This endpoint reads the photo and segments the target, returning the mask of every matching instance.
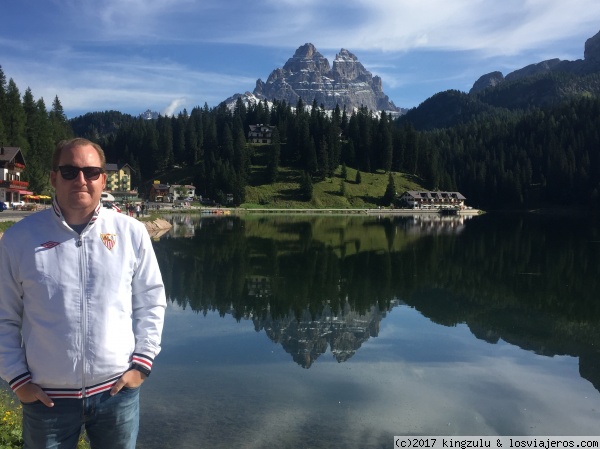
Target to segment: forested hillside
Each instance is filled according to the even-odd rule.
[[[388,115],[371,113],[365,107],[353,112],[342,110],[326,111],[314,102],[309,108],[300,101],[296,106],[276,101],[271,108],[264,103],[247,107],[240,99],[232,111],[224,105],[213,108],[199,106],[171,117],[160,116],[154,121],[113,111],[93,112],[67,121],[57,97],[48,113],[42,99],[35,101],[29,88],[22,97],[13,81],[7,83],[2,71],[0,90],[0,142],[8,146],[21,146],[28,166],[25,175],[35,193],[44,192],[49,158],[56,141],[72,135],[87,137],[103,145],[109,162],[128,163],[135,169],[134,185],[142,192],[155,179],[166,171],[181,170],[187,182],[194,183],[199,194],[221,201],[232,192],[237,204],[244,203],[248,185],[275,183],[283,168],[292,168],[305,174],[303,183],[316,183],[329,179],[340,166],[352,168],[364,173],[400,172],[429,189],[456,190],[466,195],[468,204],[485,209],[575,205],[598,209],[600,204],[600,102],[596,93],[593,74],[586,77],[593,81],[586,88],[585,79],[553,74],[544,80],[540,77],[503,84],[501,88],[470,95],[455,91],[437,94],[405,117],[395,121]],[[524,86],[545,82],[555,87],[558,79],[563,87],[544,91],[559,92],[552,101],[514,104],[499,93],[528,91]],[[272,144],[259,146],[247,143],[246,134],[253,123],[275,126]],[[539,88],[537,98],[549,98]]]
[[[556,205],[561,206],[575,205],[599,209],[600,203],[600,99],[583,97],[546,108],[533,108],[523,113],[507,117],[503,115],[496,118],[489,117],[484,120],[476,120],[449,128],[422,134],[434,156],[430,160],[436,164],[429,181],[446,189],[458,188],[474,203],[486,208],[527,208]]]
[[[174,167],[192,168],[191,180],[200,194],[223,201],[227,193],[232,193],[237,204],[245,201],[245,190],[251,180],[250,166],[262,166],[262,176],[253,176],[252,182],[271,183],[277,180],[280,167],[291,167],[305,172],[312,182],[318,182],[330,177],[341,164],[367,172],[405,171],[402,167],[418,165],[412,162],[417,155],[405,150],[405,142],[413,149],[414,131],[397,128],[388,115],[376,116],[364,108],[351,115],[337,108],[333,111],[326,111],[315,103],[307,109],[301,101],[293,107],[285,102],[276,102],[271,109],[263,102],[247,107],[240,99],[232,111],[223,105],[215,108],[195,107],[189,113],[185,110],[173,117],[160,116],[157,120],[129,119],[115,123],[106,116],[117,117],[117,113],[88,114],[71,121],[75,133],[99,142],[105,150],[109,161],[129,162],[139,174],[138,185],[151,181],[156,175]],[[255,124],[273,125],[275,129],[272,142],[266,151],[262,148],[258,157],[255,145],[248,144],[246,137],[249,126]],[[426,165],[424,160],[418,164]]]

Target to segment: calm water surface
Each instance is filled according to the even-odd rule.
[[[465,220],[433,217],[279,216],[220,217],[173,215],[174,229],[154,244],[170,298],[161,352],[149,381],[143,386],[140,448],[392,448],[393,435],[600,435],[600,229],[597,220],[488,215]]]

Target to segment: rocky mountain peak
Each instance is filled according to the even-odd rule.
[[[315,100],[326,109],[335,109],[337,104],[341,108],[345,107],[350,111],[364,106],[375,113],[382,110],[398,113],[402,112],[383,92],[381,78],[372,75],[358,60],[356,56],[347,50],[342,48],[336,57],[331,68],[328,60],[310,42],[298,47],[293,56],[283,66],[272,71],[266,82],[257,80],[253,95],[262,100],[271,100],[276,99],[295,106],[300,98],[309,106]]]
[[[297,58],[312,59],[314,54],[318,52],[314,45],[310,43],[307,43],[301,46],[295,51],[294,58]]]
[[[317,51],[313,44],[307,43],[297,49],[293,57],[288,60],[282,69],[275,69],[269,78],[267,84],[276,71],[278,80],[282,75],[285,76],[286,72],[290,74],[296,74],[299,72],[309,72],[309,75],[313,73],[322,74],[330,71],[330,66],[327,59]],[[301,77],[304,81],[305,77]]]
[[[332,71],[335,79],[340,82],[344,80],[359,80],[368,82],[368,79],[372,77],[371,75],[358,60],[356,56],[347,50],[343,49],[336,56],[333,65]]]
[[[494,87],[503,82],[504,81],[504,77],[502,73],[498,71],[495,71],[482,76],[474,83],[470,93],[482,91],[489,87]]]
[[[342,48],[340,52],[336,56],[336,60],[346,60],[357,61],[357,57],[346,49]]]

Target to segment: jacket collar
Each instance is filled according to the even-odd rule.
[[[57,201],[56,197],[53,198],[52,206],[54,213],[58,219],[64,222],[66,222],[63,215],[59,205]],[[88,224],[88,226],[92,224],[98,219],[102,206],[101,202],[99,202],[94,211],[93,215]]]

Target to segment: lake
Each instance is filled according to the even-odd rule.
[[[157,357],[151,378],[143,385],[139,448],[392,448],[394,435],[600,435],[600,228],[597,218],[544,217],[535,215],[487,215],[470,218],[436,216],[280,215],[216,216],[182,214],[168,216],[174,227],[154,244],[167,290],[168,306],[161,354]]]

